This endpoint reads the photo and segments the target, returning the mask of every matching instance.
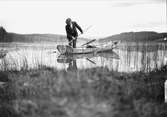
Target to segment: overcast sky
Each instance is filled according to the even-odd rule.
[[[8,32],[23,33],[47,33],[62,34],[66,34],[65,29],[65,19],[69,17],[78,22],[78,24],[82,27],[85,32],[86,27],[93,26],[82,35],[82,37],[87,37],[91,38],[96,37],[104,37],[123,32],[136,31],[153,31],[162,32],[166,31],[166,0],[72,0],[28,0],[20,0],[16,1],[6,0],[0,0],[0,25],[5,27]]]

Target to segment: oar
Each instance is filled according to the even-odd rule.
[[[96,63],[88,58],[86,58],[87,60],[94,64],[96,64]]]
[[[80,46],[82,46],[87,45],[95,41],[96,41],[96,39],[92,39],[94,40],[91,40],[86,43]]]

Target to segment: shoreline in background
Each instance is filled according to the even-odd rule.
[[[67,40],[66,35],[52,34],[20,34],[8,32],[2,27],[0,29],[0,42],[67,42]],[[142,31],[138,32],[125,32],[102,38],[97,38],[97,41],[101,43],[107,42],[110,41],[133,41],[131,42],[140,41],[154,41],[167,42],[167,33],[163,32],[164,33],[159,33],[152,31]],[[78,40],[85,42],[91,40],[87,38],[82,38],[78,37]]]

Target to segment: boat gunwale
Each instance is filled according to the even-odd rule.
[[[116,44],[115,46],[113,45],[107,45],[103,46],[100,46],[102,47],[98,46],[91,48],[82,47],[72,48],[74,50],[71,52],[67,52],[67,51],[63,53],[61,53],[59,50],[60,54],[64,55],[63,54],[65,55],[66,53],[67,55],[70,54],[80,54],[95,53],[100,52],[111,51],[115,48]],[[69,45],[65,45],[63,46],[67,46]]]

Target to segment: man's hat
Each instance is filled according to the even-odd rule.
[[[67,18],[66,21],[67,24],[71,22],[72,21],[71,18]]]

